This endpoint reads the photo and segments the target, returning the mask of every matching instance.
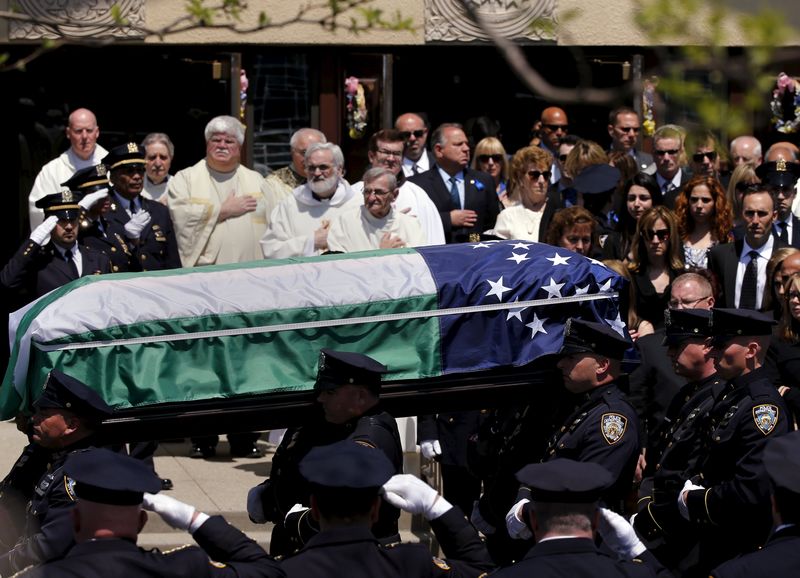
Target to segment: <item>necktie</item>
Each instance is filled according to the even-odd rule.
[[[750,260],[746,267],[741,287],[739,309],[756,309],[757,281],[757,259],[758,253],[752,249],[748,254]]]
[[[131,200],[129,204],[129,210],[131,215],[135,214],[137,211],[135,200]]]
[[[670,181],[666,181],[668,182],[665,182],[662,188],[664,196],[665,196],[673,190],[674,186],[672,182]]]
[[[780,240],[788,244],[788,223],[782,221],[778,221],[779,235]]]
[[[420,174],[419,173],[419,168],[417,164],[413,162],[412,167],[412,171],[414,175]]]
[[[453,204],[456,209],[461,209],[461,203],[458,189],[457,185],[457,181],[455,177],[450,177],[449,182],[451,183],[450,192],[451,200]]]
[[[71,273],[76,280],[79,276],[76,264],[74,260],[74,254],[72,249],[68,249],[70,250],[65,251],[64,257],[69,269]]]

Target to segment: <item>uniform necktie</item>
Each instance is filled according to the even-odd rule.
[[[778,221],[779,235],[780,240],[788,244],[788,223],[782,221]]]
[[[135,214],[137,211],[135,200],[131,200],[129,204],[129,210],[131,215]]]
[[[79,278],[79,275],[76,263],[75,264],[73,249],[69,249],[65,251],[64,256],[66,262],[71,273],[75,279]]]
[[[748,254],[750,260],[746,266],[741,287],[739,309],[756,309],[757,281],[757,261],[758,253],[752,249]]]
[[[456,209],[461,209],[461,203],[458,189],[457,185],[457,181],[455,177],[450,177],[449,182],[451,183],[450,192],[451,200],[453,204]]]

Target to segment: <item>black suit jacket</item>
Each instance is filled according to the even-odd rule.
[[[681,167],[681,178],[679,187],[674,189],[665,195],[663,199],[663,204],[669,208],[674,210],[677,197],[681,192],[686,184],[693,176],[688,167]]]
[[[721,292],[716,301],[716,307],[736,308],[735,299],[735,287],[737,270],[744,243],[744,239],[738,239],[731,243],[724,243],[711,248],[708,255],[708,269],[716,275],[719,282]],[[787,245],[773,234],[773,251]],[[768,279],[765,285],[765,290],[769,290],[770,284]]]
[[[429,171],[410,177],[409,181],[423,188],[436,206],[441,218],[446,238],[449,243],[469,241],[469,234],[475,233],[479,234],[494,227],[499,210],[499,205],[493,179],[486,173],[468,168],[464,169],[464,209],[472,210],[477,213],[477,220],[473,228],[453,228],[450,216],[450,211],[456,209],[452,202],[449,190],[442,179],[437,166],[433,165]]]
[[[788,245],[796,248],[800,248],[800,218],[792,214],[791,220],[792,226],[792,236],[788,241]],[[779,233],[777,229],[773,225],[773,230],[775,237]]]
[[[138,246],[132,247],[133,255],[131,266],[131,271],[161,270],[182,267],[178,250],[176,237],[168,208],[156,201],[140,197],[142,209],[148,211],[151,216],[151,223],[141,232]],[[109,223],[115,223],[122,227],[130,220],[128,213],[115,199],[106,217]]]

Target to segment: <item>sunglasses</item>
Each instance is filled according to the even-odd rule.
[[[717,157],[717,151],[710,151],[708,152],[704,152],[694,153],[692,156],[694,163],[702,163],[704,160],[704,158],[708,158],[709,161],[715,161]]]
[[[412,135],[418,139],[422,138],[426,134],[427,130],[425,129],[419,129],[412,131],[400,131],[400,135],[404,140],[408,140]]]
[[[549,181],[552,172],[548,170],[542,171],[535,170],[531,170],[527,172],[528,177],[532,178],[534,180],[538,180],[541,176],[547,181]]]
[[[560,162],[564,163],[566,160],[568,156],[567,154],[563,154],[558,156],[558,158]]]
[[[653,151],[653,154],[657,156],[661,156],[668,155],[673,156],[677,155],[680,151],[679,149],[675,149],[659,150],[657,149]]]
[[[627,127],[614,127],[621,132],[628,133],[637,133],[640,131],[640,127],[634,127],[631,126]]]
[[[490,159],[499,165],[503,160],[503,154],[483,154],[477,156],[478,162],[483,163],[488,163]]]
[[[661,229],[657,230],[649,229],[641,232],[642,237],[646,240],[651,240],[653,237],[657,237],[659,241],[664,241],[668,240],[670,236],[669,229]]]
[[[552,124],[543,124],[542,127],[552,132],[556,132],[559,130],[566,133],[569,129],[569,125],[565,124],[564,125]]]

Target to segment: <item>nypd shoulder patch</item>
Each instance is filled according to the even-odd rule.
[[[604,413],[601,418],[601,432],[605,440],[609,445],[613,445],[623,438],[627,428],[628,419],[623,415],[616,413]]]
[[[447,563],[446,561],[437,557],[433,557],[432,560],[434,565],[440,569],[445,571],[449,571],[451,568]]]
[[[779,414],[779,407],[773,404],[759,404],[761,405],[754,406],[752,410],[753,416],[756,426],[762,434],[767,435],[772,432],[778,422]]]
[[[77,497],[75,493],[75,480],[67,476],[64,476],[64,480],[65,490],[68,496],[71,501],[77,501]]]

